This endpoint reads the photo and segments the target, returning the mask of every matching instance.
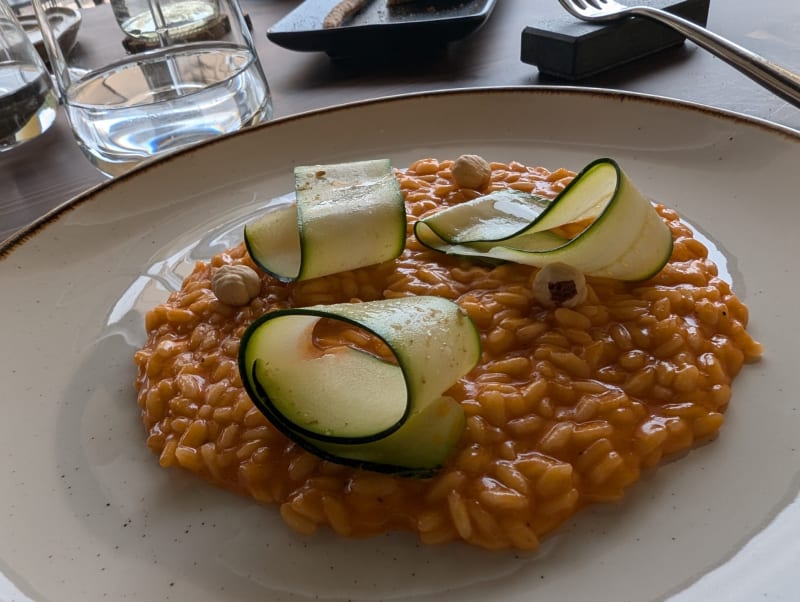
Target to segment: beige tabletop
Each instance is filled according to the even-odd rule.
[[[259,53],[271,86],[275,118],[358,100],[430,90],[471,87],[497,86],[576,85],[541,75],[536,67],[520,61],[521,33],[526,26],[534,26],[563,14],[556,0],[499,0],[487,23],[471,35],[440,50],[407,60],[369,57],[362,60],[333,60],[324,53],[294,52],[268,41],[265,32],[299,4],[299,0],[243,0],[243,7],[250,16]],[[658,95],[711,106],[800,130],[800,111],[766,91],[718,59],[690,43],[679,46],[577,82],[581,85]],[[106,180],[80,153],[61,111],[55,125],[43,136],[0,156],[0,241],[60,204]],[[708,21],[708,28],[793,70],[800,71],[800,4],[795,0],[712,0]],[[101,51],[104,44],[119,43],[103,37],[102,32],[114,30],[94,22],[91,8],[86,12],[78,41],[86,51]]]

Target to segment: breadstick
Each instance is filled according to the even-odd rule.
[[[342,0],[332,8],[323,21],[323,28],[333,28],[342,26],[347,20],[367,5],[372,0]]]

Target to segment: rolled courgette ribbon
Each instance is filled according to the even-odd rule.
[[[416,223],[413,231],[421,244],[445,253],[508,261],[540,267],[555,262],[568,264],[588,275],[635,281],[647,279],[661,270],[671,255],[673,241],[671,231],[652,205],[637,189],[614,160],[603,158],[594,161],[584,168],[551,203],[531,194],[515,191],[495,192],[462,204],[450,207]],[[554,233],[553,229],[591,219],[590,224],[574,238],[568,239]]]
[[[402,252],[406,238],[406,216],[403,196],[389,160],[380,159],[328,165],[299,166],[294,169],[296,203],[275,208],[245,226],[244,238],[249,252],[254,261],[267,272],[284,282],[314,278],[391,260]]]
[[[477,364],[480,354],[480,337],[471,319],[450,301],[430,295],[359,303],[348,303],[279,310],[263,315],[247,329],[240,344],[239,365],[244,385],[253,401],[280,431],[305,448],[332,461],[389,472],[425,474],[440,466],[457,443],[466,424],[461,404],[442,394]],[[397,363],[387,362],[367,352],[343,346],[324,351],[312,345],[314,325],[323,317],[355,325],[382,340],[390,349]]]

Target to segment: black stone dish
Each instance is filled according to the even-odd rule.
[[[424,46],[441,47],[452,41],[465,37],[479,28],[489,17],[497,0],[420,0],[387,8],[385,0],[374,0],[341,27],[324,29],[321,22],[339,0],[306,0],[267,31],[268,39],[285,48],[297,51],[321,51],[337,57],[349,57],[382,52],[406,51]]]

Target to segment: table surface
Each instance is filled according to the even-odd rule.
[[[520,61],[521,32],[526,27],[563,14],[556,0],[499,0],[488,22],[469,36],[429,55],[411,60],[368,57],[362,60],[333,60],[325,54],[288,51],[267,40],[265,32],[298,5],[300,0],[242,0],[243,9],[250,15],[258,52],[268,77],[274,104],[274,118],[358,100],[430,90],[492,86],[576,85],[540,75],[536,67]],[[679,46],[578,82],[582,85],[651,94],[699,103],[766,120],[800,130],[800,111],[773,95],[710,54],[688,42]],[[61,109],[56,124],[41,137],[0,155],[0,241],[55,207],[106,179],[81,154],[71,134]],[[708,21],[708,28],[794,71],[800,71],[800,2],[793,0],[712,0]],[[85,46],[102,42],[102,32],[113,29],[100,27],[92,28],[91,10],[86,10],[78,42]]]

